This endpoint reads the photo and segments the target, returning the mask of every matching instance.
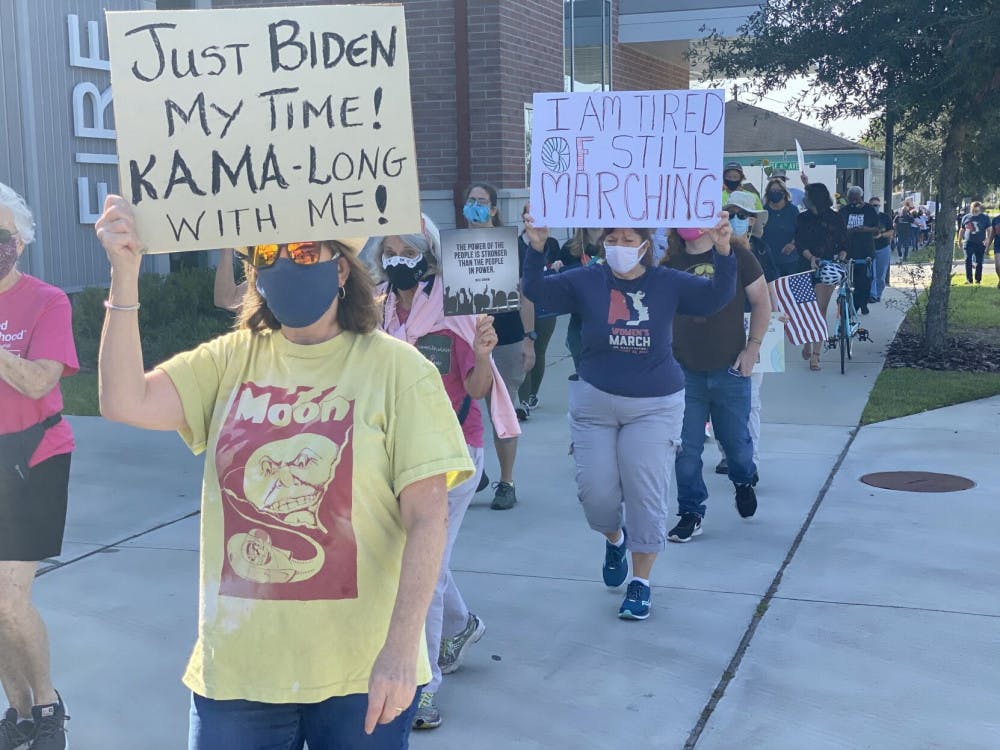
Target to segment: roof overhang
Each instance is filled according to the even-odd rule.
[[[664,10],[664,0],[621,0],[619,12],[619,42],[626,43],[672,42],[702,39],[714,29],[724,36],[734,36],[751,15],[760,8],[761,3],[744,0],[673,0],[669,4],[670,10]]]

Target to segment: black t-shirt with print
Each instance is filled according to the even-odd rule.
[[[873,257],[875,248],[874,233],[850,230],[865,228],[879,228],[878,214],[870,204],[862,203],[859,204],[848,204],[840,209],[840,214],[844,217],[848,234],[848,255],[853,259],[859,260]]]

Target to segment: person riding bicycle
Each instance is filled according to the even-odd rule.
[[[796,229],[795,244],[814,271],[818,268],[821,260],[846,260],[848,256],[848,240],[844,217],[832,209],[833,200],[826,186],[821,183],[809,183],[806,187],[803,202],[807,210],[799,215]],[[824,341],[806,342],[801,355],[809,361],[810,370],[820,371],[820,355]],[[825,318],[835,286],[818,281],[815,288],[818,305]]]
[[[848,255],[853,260],[854,307],[865,315],[869,314],[868,304],[870,296],[872,276],[871,272],[875,251],[875,234],[880,232],[878,212],[870,205],[865,203],[863,188],[854,185],[847,192],[848,204],[838,212],[845,218],[848,238]]]

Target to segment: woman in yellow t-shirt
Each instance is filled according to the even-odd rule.
[[[356,256],[364,240],[300,242],[244,248],[248,282],[237,330],[179,355],[144,374],[138,320],[138,276],[144,245],[137,233],[131,206],[120,196],[109,196],[96,229],[113,269],[99,364],[102,414],[109,419],[148,429],[176,430],[194,452],[208,451],[203,480],[198,638],[183,680],[192,692],[189,749],[198,750],[226,747],[311,749],[406,747],[419,687],[431,680],[423,626],[446,542],[447,489],[471,477],[473,469],[462,433],[436,368],[416,351],[379,331],[371,280]]]

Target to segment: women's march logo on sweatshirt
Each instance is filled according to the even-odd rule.
[[[335,395],[335,387],[325,391],[304,387],[293,391],[246,382],[238,391],[219,436],[215,457],[222,499],[225,548],[220,594],[251,599],[294,600],[335,600],[357,598],[357,544],[351,523],[353,458],[352,439],[354,403]]]
[[[651,350],[652,342],[650,329],[640,326],[650,320],[648,305],[644,304],[645,292],[641,290],[634,292],[624,293],[616,289],[610,289],[608,324],[610,328],[609,339],[610,347],[616,351],[633,354],[648,354]]]

